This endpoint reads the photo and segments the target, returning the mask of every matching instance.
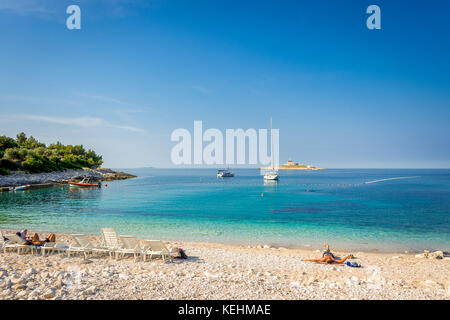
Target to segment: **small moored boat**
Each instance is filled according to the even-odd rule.
[[[272,116],[270,119],[270,128],[271,148],[271,171],[267,172],[264,176],[264,180],[271,181],[278,181],[280,176],[277,170],[275,170],[274,165],[274,149],[273,144],[272,125]]]
[[[71,187],[78,188],[101,187],[101,183],[100,182],[96,182],[91,178],[85,177],[87,178],[83,178],[80,182],[70,181],[68,183],[70,188]]]
[[[234,177],[234,173],[232,173],[229,169],[229,168],[227,169],[222,169],[218,170],[217,175],[218,178],[230,177]]]

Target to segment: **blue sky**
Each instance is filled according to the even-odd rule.
[[[282,163],[290,157],[299,162],[330,168],[358,167],[393,168],[450,168],[450,28],[448,21],[449,1],[178,1],[161,0],[149,1],[78,1],[0,0],[0,135],[13,136],[21,130],[47,143],[58,140],[64,143],[81,144],[94,149],[104,156],[105,166],[114,167],[170,166],[171,132],[177,128],[193,129],[193,120],[202,120],[204,128],[266,128],[272,114],[275,128],[280,128],[280,159]],[[82,30],[68,30],[65,25],[67,5],[81,6]],[[381,8],[381,30],[367,30],[365,9],[373,3]]]

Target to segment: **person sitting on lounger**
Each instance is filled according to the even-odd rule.
[[[341,259],[339,259],[330,251],[329,246],[328,244],[324,244],[326,249],[323,253],[321,258],[315,259],[304,259],[304,261],[306,261],[322,263],[330,264],[335,263],[341,264],[345,262],[348,259],[354,257],[351,255],[349,255]]]
[[[28,233],[27,229],[23,229],[22,231],[17,233],[17,235],[21,237],[22,239],[22,240],[26,241],[29,240],[27,236],[27,231]]]

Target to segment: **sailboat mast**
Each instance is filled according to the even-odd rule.
[[[272,172],[274,169],[274,165],[273,144],[272,126],[272,117],[270,117],[270,129],[271,145],[271,160]]]

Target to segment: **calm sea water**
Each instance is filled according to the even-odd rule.
[[[39,231],[99,234],[102,227],[114,227],[119,233],[158,239],[238,243],[243,244],[264,244],[301,247],[320,247],[326,242],[343,249],[379,250],[386,251],[435,249],[450,250],[450,170],[408,170],[342,169],[304,172],[296,171],[282,171],[279,184],[265,184],[257,169],[235,169],[236,178],[216,179],[216,171],[211,169],[131,169],[125,171],[139,176],[135,179],[107,182],[107,186],[100,189],[71,189],[61,186],[44,189],[0,193],[0,228],[18,230],[24,227]],[[364,182],[405,176],[407,179],[386,180],[368,184]]]

